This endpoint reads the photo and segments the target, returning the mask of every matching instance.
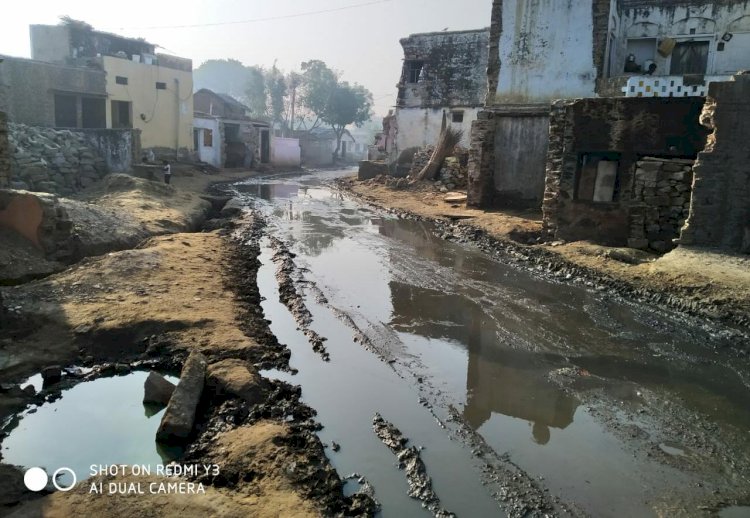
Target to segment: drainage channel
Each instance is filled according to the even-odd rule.
[[[302,398],[318,411],[322,441],[342,446],[327,453],[342,476],[355,472],[369,479],[387,517],[421,513],[419,503],[408,498],[405,474],[395,467],[395,458],[372,432],[372,416],[377,412],[423,449],[421,454],[443,508],[462,516],[517,515],[544,508],[551,502],[559,509],[601,516],[645,516],[713,509],[733,513],[732,504],[749,500],[750,446],[746,439],[750,415],[747,369],[721,354],[732,344],[719,330],[658,309],[638,306],[583,287],[551,282],[508,266],[473,248],[439,239],[429,224],[399,219],[346,198],[325,184],[346,170],[304,176],[265,178],[234,186],[266,220],[268,240],[264,240],[258,282],[272,331],[292,350],[291,364],[299,374],[267,373],[302,386]],[[275,240],[292,251],[298,288],[312,317],[310,329],[324,341],[330,362],[314,351],[287,308],[280,303],[273,256]],[[534,488],[524,494],[518,486]]]

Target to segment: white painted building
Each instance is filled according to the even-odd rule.
[[[557,1],[547,0],[493,0],[487,67],[488,90],[486,112],[478,117],[493,121],[482,124],[472,137],[483,148],[475,153],[474,166],[470,164],[470,178],[485,178],[491,173],[493,182],[477,181],[478,189],[469,188],[469,204],[475,206],[523,204],[538,206],[544,194],[546,161],[549,138],[550,103],[557,99],[633,96],[705,96],[709,82],[726,80],[739,70],[750,69],[750,0],[590,0]],[[480,167],[491,171],[472,171],[472,167]],[[484,142],[494,142],[494,146],[484,146]]]
[[[468,147],[472,122],[476,119],[478,111],[483,107],[487,91],[486,67],[489,38],[489,28],[479,30],[414,34],[400,41],[404,51],[404,63],[398,89],[398,102],[395,114],[397,131],[395,149],[390,158],[395,160],[400,152],[408,148],[434,145],[438,140],[443,124],[463,130],[462,146]]]

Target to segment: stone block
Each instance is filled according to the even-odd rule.
[[[180,380],[169,401],[156,435],[157,440],[164,443],[179,443],[184,441],[189,437],[194,425],[196,410],[204,389],[207,364],[205,356],[198,352],[193,352],[187,359],[182,370]]]

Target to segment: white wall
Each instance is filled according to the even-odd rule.
[[[561,98],[593,97],[595,93],[596,70],[593,61],[593,18],[591,1],[575,0],[504,0],[502,8],[502,29],[499,43],[500,65],[495,103],[539,103]]]
[[[411,147],[422,147],[436,144],[441,131],[444,109],[402,108],[397,108],[396,113],[398,132],[396,138],[397,153]],[[468,108],[456,107],[451,109],[445,109],[447,124],[455,128],[463,130],[463,135],[460,145],[464,147],[469,147],[472,120],[476,120],[479,108]],[[463,111],[463,123],[452,123],[451,111]]]
[[[210,147],[205,145],[204,135],[204,131],[199,131],[198,140],[198,152],[200,160],[217,167],[222,167],[221,152],[221,137],[219,127],[219,121],[215,119],[193,118],[193,128],[206,129],[213,131],[213,145]]]
[[[273,137],[271,141],[270,160],[272,165],[280,167],[299,167],[301,164],[301,153],[299,139],[293,138],[287,138]]]
[[[612,71],[612,76],[623,75],[624,62],[627,56],[627,39],[650,38],[659,41],[667,36],[677,41],[700,40],[709,42],[709,50],[707,75],[730,75],[740,70],[750,68],[750,3],[738,2],[733,5],[715,5],[719,2],[707,2],[703,5],[675,7],[653,7],[649,9],[634,9],[623,12],[616,34],[617,38],[614,51],[615,56]],[[657,66],[656,75],[670,75],[671,56],[662,56],[654,50],[653,59]],[[732,33],[732,39],[724,44],[724,50],[718,50],[718,44],[725,33]]]

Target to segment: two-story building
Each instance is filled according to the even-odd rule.
[[[10,58],[2,73],[9,113],[13,121],[34,125],[80,128],[135,128],[140,130],[141,146],[162,153],[188,154],[192,149],[192,60],[156,53],[156,46],[141,39],[127,38],[95,30],[84,22],[68,21],[57,25],[34,25],[30,27],[32,60]]]
[[[487,87],[486,69],[490,34],[488,29],[414,34],[400,41],[404,51],[404,61],[401,78],[398,84],[398,95],[393,128],[397,128],[391,158],[395,159],[400,152],[408,148],[434,145],[438,140],[443,124],[462,130],[464,134],[462,145],[467,146],[469,141],[471,125],[484,105]]]
[[[480,113],[472,133],[472,157],[470,165],[468,203],[473,206],[514,205],[539,206],[544,196],[550,121],[550,103],[558,99],[613,97],[672,97],[703,98],[711,81],[726,80],[739,70],[750,68],[750,4],[744,0],[710,0],[699,2],[688,0],[579,0],[573,2],[552,2],[545,0],[494,0],[490,33],[486,110]]]

